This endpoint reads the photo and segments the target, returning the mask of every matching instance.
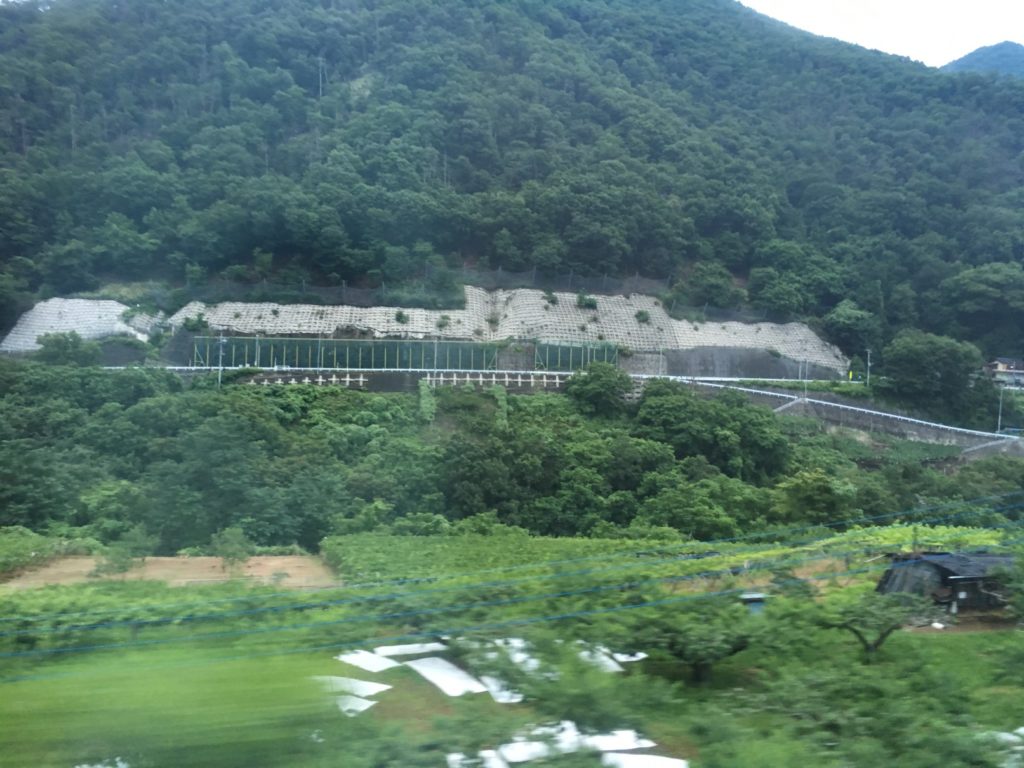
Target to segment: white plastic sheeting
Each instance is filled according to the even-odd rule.
[[[503,759],[509,763],[518,763],[541,759],[549,756],[556,751],[548,743],[541,741],[518,741],[500,746],[498,752]]]
[[[392,688],[392,686],[384,684],[344,677],[332,676],[317,676],[313,678],[328,692],[352,694],[361,697],[372,696]]]
[[[631,663],[640,661],[648,658],[648,654],[641,652],[633,654],[617,653],[611,653],[611,657],[617,662],[622,663]]]
[[[581,743],[586,748],[604,752],[611,751],[641,749],[648,749],[656,746],[656,742],[640,737],[634,730],[615,730],[610,733],[581,737]]]
[[[649,755],[623,754],[617,753],[605,753],[602,757],[602,764],[611,768],[688,768],[688,761],[679,759]]]
[[[355,666],[370,672],[380,672],[389,669],[400,667],[399,663],[392,660],[364,650],[359,650],[351,652],[345,653],[335,657],[339,661]]]
[[[613,673],[618,673],[623,671],[623,667],[610,655],[604,653],[597,649],[584,649],[579,652],[579,658],[585,662],[594,666],[603,671]]]
[[[590,735],[582,734],[573,721],[563,721],[555,726],[544,726],[533,729],[528,736],[519,738],[498,748],[499,753],[503,759],[510,763],[526,762],[561,753],[571,753],[587,750],[602,752],[624,750],[647,749],[656,746],[656,742],[640,737],[634,730],[617,730],[607,734]]]
[[[374,706],[377,702],[365,699],[361,697],[348,695],[343,695],[336,698],[336,703],[340,711],[349,717],[353,717],[361,713]]]
[[[494,640],[493,644],[506,653],[510,661],[525,672],[535,672],[540,668],[541,662],[527,651],[528,644],[523,638],[506,638]],[[484,656],[492,660],[498,658],[497,652],[490,652]]]
[[[508,768],[508,763],[500,757],[496,751],[492,750],[484,750],[479,752],[477,758],[468,758],[464,753],[450,753],[446,758],[448,768]]]
[[[416,659],[405,662],[405,665],[414,670],[448,696],[457,697],[469,693],[487,693],[487,688],[478,680],[448,661],[438,657],[428,657],[421,659]]]
[[[376,655],[388,657],[425,654],[441,652],[447,650],[447,646],[441,643],[435,642],[423,643],[383,646],[376,647],[372,650]]]
[[[494,701],[498,703],[519,703],[525,699],[523,695],[507,687],[505,683],[499,679],[494,677],[485,675],[480,677],[480,681],[484,684]]]

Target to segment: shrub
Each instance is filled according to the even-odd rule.
[[[194,317],[184,319],[183,326],[185,330],[193,333],[198,333],[208,329],[209,325],[202,313],[201,313]]]
[[[409,322],[409,317],[403,310],[398,310],[395,315],[395,320],[401,324],[405,324]]]
[[[26,528],[18,526],[0,528],[0,576],[6,575],[28,566],[43,564],[57,553],[59,546],[58,542],[35,533]]]
[[[635,314],[637,321],[642,324],[650,324],[650,313],[645,310],[638,310]]]
[[[46,334],[38,338],[40,348],[34,355],[35,359],[41,362],[55,365],[88,366],[98,365],[101,360],[101,346],[95,342],[83,340],[77,332],[72,331],[67,333],[56,333]]]
[[[577,296],[576,304],[578,308],[596,310],[598,306],[596,298],[581,291]]]

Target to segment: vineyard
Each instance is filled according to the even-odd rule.
[[[338,750],[356,760],[366,750],[367,764],[443,765],[446,752],[474,752],[507,740],[530,723],[569,719],[594,733],[612,727],[636,727],[660,746],[647,752],[685,759],[721,753],[723,761],[755,756],[767,721],[776,731],[769,755],[827,759],[831,746],[796,737],[802,726],[764,700],[767,685],[792,685],[816,675],[823,692],[845,690],[842,668],[856,669],[879,685],[898,679],[905,665],[962,653],[965,634],[905,634],[891,641],[877,665],[859,667],[855,646],[837,633],[816,628],[811,617],[818,608],[862,598],[889,562],[880,554],[917,547],[1014,547],[1024,539],[1019,526],[987,529],[917,522],[831,533],[823,528],[792,527],[782,541],[758,542],[755,537],[681,544],[655,540],[550,539],[511,533],[436,537],[367,534],[333,537],[324,543],[324,556],[347,585],[302,594],[237,582],[178,590],[150,582],[125,582],[0,592],[0,718],[7,726],[0,740],[0,765],[63,765],[120,758],[130,765],[167,765],[186,759],[192,764],[240,766],[273,759],[275,765],[316,766]],[[370,676],[391,691],[369,713],[346,719],[313,680],[345,673],[333,656],[385,644],[427,642],[449,637],[447,658],[462,668],[500,674],[526,698],[524,704],[502,705],[480,694],[444,697],[404,667]],[[1013,632],[971,633],[978,656],[946,684],[970,688],[961,716],[939,720],[937,746],[972,739],[967,733],[1024,723],[1024,704],[1012,679],[991,690]],[[709,685],[685,683],[685,664],[662,645],[655,628],[667,620],[695,632],[691,620],[746,634],[749,650],[721,657]],[[561,684],[480,654],[479,647],[506,637],[520,637],[542,668],[565,679]],[[618,675],[591,668],[566,650],[572,641],[650,657]],[[884,750],[888,736],[862,724],[846,726],[846,740]],[[749,616],[737,598],[753,588],[773,593],[765,616]],[[966,511],[962,504],[916,512],[915,518],[954,521]],[[723,731],[710,727],[709,710],[733,723]],[[778,670],[749,677],[769,657]],[[234,734],[229,748],[212,737],[227,729]],[[598,764],[582,754],[573,765]],[[986,749],[974,738],[974,755]]]

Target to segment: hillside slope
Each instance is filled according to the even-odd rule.
[[[1024,307],[1021,183],[1024,179],[1024,84],[939,73],[917,64],[798,32],[726,0],[572,0],[497,2],[418,0],[227,0],[223,2],[60,0],[0,6],[0,283],[0,304],[9,312],[29,294],[81,290],[109,277],[157,276],[194,282],[217,272],[255,281],[271,273],[323,282],[408,282],[430,265],[478,263],[514,270],[537,268],[589,274],[646,274],[681,278],[677,299],[694,304],[733,305],[747,299],[777,319],[826,315],[847,298],[862,312],[842,341],[847,351],[879,346],[900,327],[913,326],[975,340],[1005,355],[1019,350]]]
[[[1009,41],[1005,41],[995,45],[982,47],[942,67],[943,70],[953,72],[979,72],[1024,77],[1024,45]]]

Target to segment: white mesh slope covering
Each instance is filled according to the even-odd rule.
[[[214,305],[192,302],[177,312],[169,321],[174,328],[202,314],[213,332],[223,331],[243,335],[279,336],[319,334],[345,336],[354,331],[375,337],[432,338],[485,341],[516,339],[571,342],[605,342],[624,346],[636,351],[712,348],[769,349],[785,357],[845,373],[848,361],[835,347],[823,341],[803,323],[698,323],[671,319],[656,298],[637,294],[629,296],[596,296],[597,309],[579,308],[576,293],[557,293],[554,304],[540,291],[529,289],[489,291],[467,285],[465,309],[431,310],[389,307],[322,306],[227,302]]]
[[[83,339],[96,339],[118,335],[128,335],[144,341],[148,338],[148,332],[156,319],[145,315],[136,315],[130,322],[123,319],[129,307],[116,301],[102,300],[53,298],[39,303],[21,316],[15,326],[0,344],[0,352],[27,352],[39,349],[38,336],[53,333],[77,332]]]

